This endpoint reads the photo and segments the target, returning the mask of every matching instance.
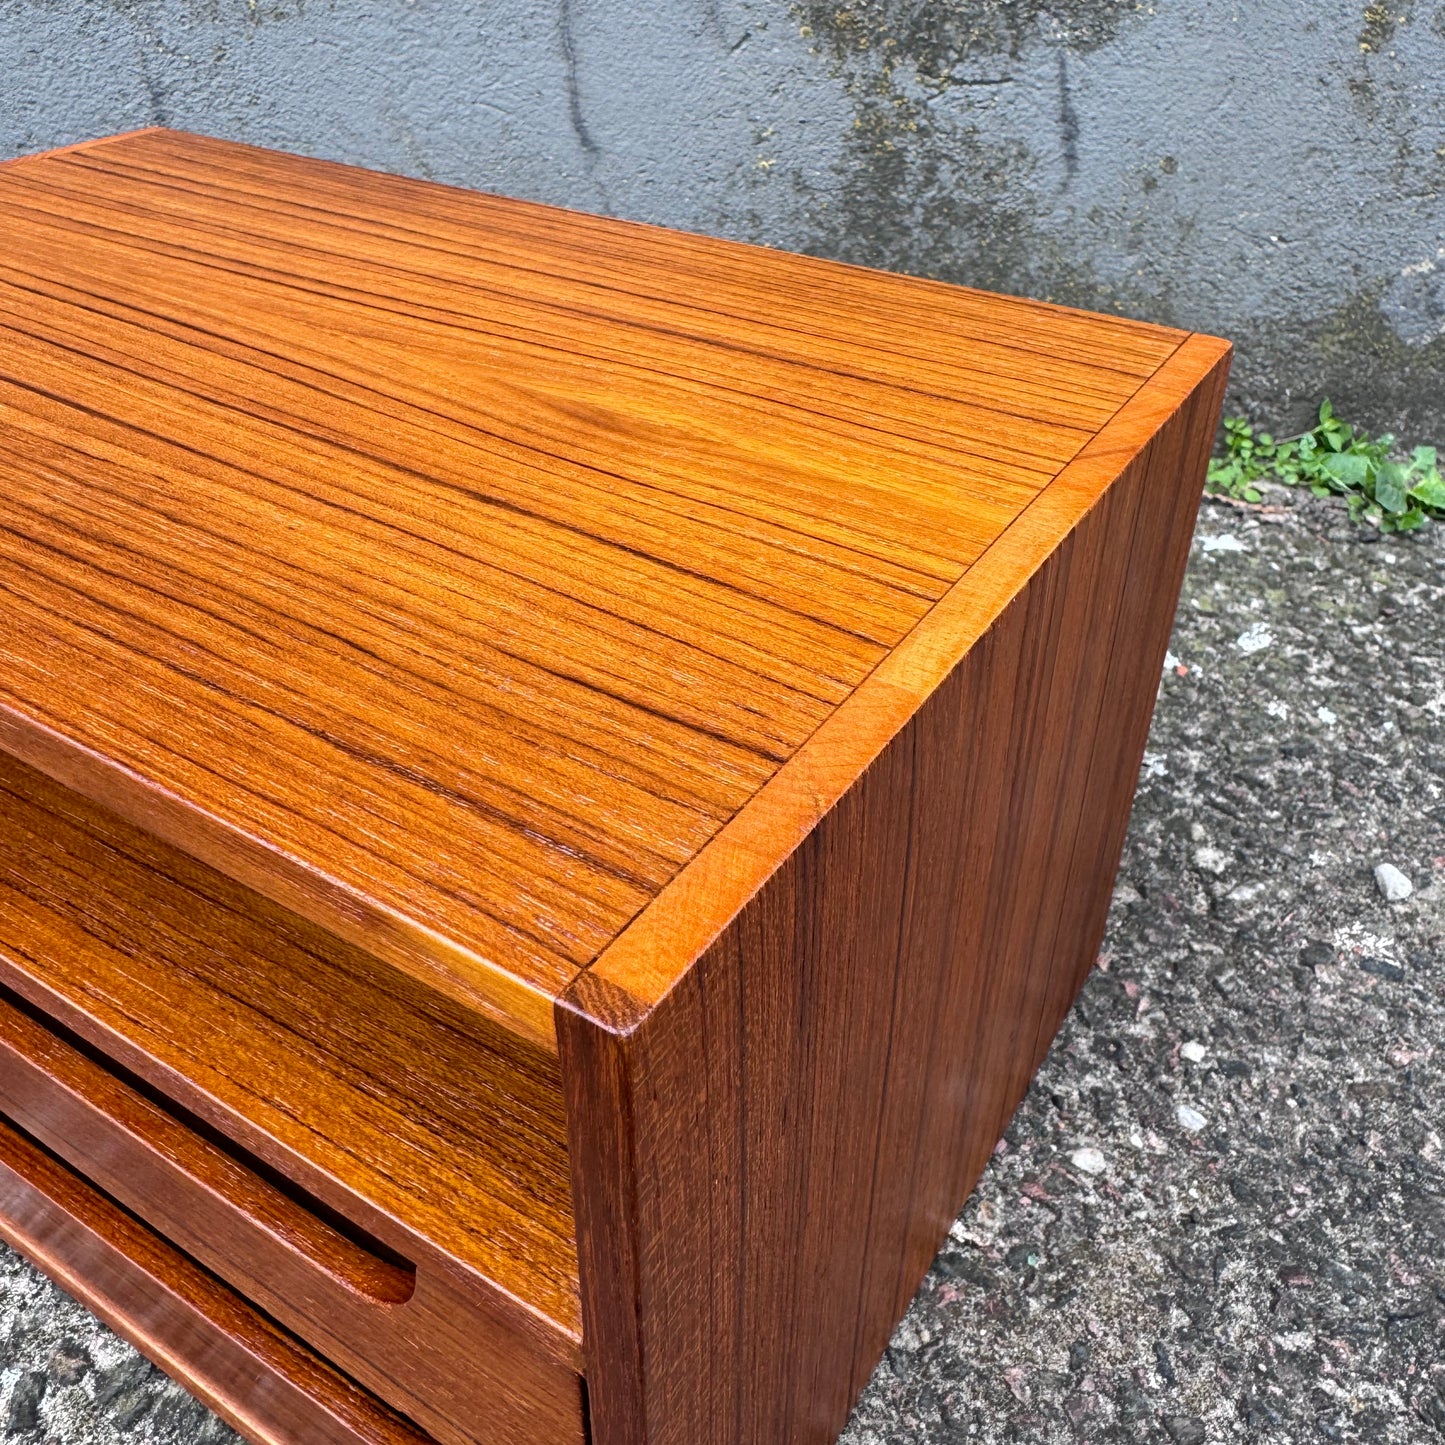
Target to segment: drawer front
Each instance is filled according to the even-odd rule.
[[[33,1140],[0,1123],[0,1235],[251,1440],[276,1445],[433,1445],[434,1441],[329,1366],[85,1182]]]
[[[0,1115],[89,1184],[149,1225],[181,1254],[213,1273],[446,1445],[541,1445],[583,1442],[581,1382],[575,1371],[540,1354],[527,1339],[489,1315],[473,1293],[431,1264],[417,1266],[358,1230],[180,1111],[15,996],[0,992]]]

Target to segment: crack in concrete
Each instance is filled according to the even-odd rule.
[[[595,156],[598,152],[598,146],[587,125],[581,94],[577,50],[574,29],[572,0],[559,0],[559,30],[565,66],[565,79],[570,123],[577,141],[586,155]]]
[[[580,149],[587,178],[598,194],[603,211],[611,214],[614,210],[608,186],[597,173],[597,167],[604,154],[588,123],[582,92],[582,67],[576,35],[573,0],[559,0],[558,27],[564,65],[565,85],[570,127]]]
[[[1068,72],[1066,50],[1059,49],[1059,111],[1058,120],[1062,152],[1066,170],[1065,189],[1074,180],[1079,168],[1079,149],[1080,123],[1073,101]]]

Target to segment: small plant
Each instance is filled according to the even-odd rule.
[[[1374,522],[1384,532],[1406,532],[1420,527],[1428,517],[1445,521],[1445,488],[1434,447],[1418,446],[1406,461],[1393,456],[1395,439],[1388,433],[1373,437],[1335,416],[1330,401],[1323,401],[1315,428],[1279,442],[1238,416],[1225,421],[1225,454],[1210,463],[1206,488],[1214,494],[1251,502],[1262,500],[1257,483],[1266,480],[1308,488],[1317,496],[1344,495],[1355,520]]]

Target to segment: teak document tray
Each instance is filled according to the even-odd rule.
[[[256,1441],[478,1445],[821,1445],[834,1437],[1070,1004],[1098,947],[1226,373],[1228,348],[1211,338],[449,189],[161,130],[6,163],[0,192],[0,1233]]]

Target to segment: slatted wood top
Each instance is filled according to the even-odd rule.
[[[553,1000],[708,846],[1179,349],[1185,334],[155,130],[0,166],[0,744],[246,883],[548,1044]]]

